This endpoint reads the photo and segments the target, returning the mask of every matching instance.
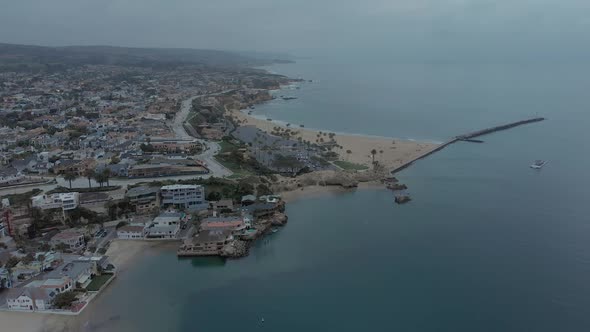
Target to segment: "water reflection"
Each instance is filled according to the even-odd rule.
[[[226,265],[226,259],[221,257],[195,257],[191,258],[183,257],[178,257],[178,261],[183,261],[190,260],[192,266],[202,268],[207,268],[222,267]]]

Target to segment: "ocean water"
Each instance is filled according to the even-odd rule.
[[[397,176],[409,187],[414,200],[405,206],[394,205],[392,193],[379,188],[305,199],[288,204],[289,225],[255,245],[249,257],[231,262],[214,259],[177,259],[174,248],[149,250],[94,303],[86,330],[103,331],[413,331],[590,331],[590,223],[588,198],[590,159],[587,152],[590,101],[585,93],[590,81],[588,67],[570,66],[470,65],[465,67],[436,65],[331,64],[306,60],[297,64],[270,67],[273,71],[315,80],[298,88],[277,93],[299,98],[291,101],[277,100],[256,108],[256,114],[334,131],[439,141],[456,134],[534,115],[547,116],[547,121],[486,136],[484,144],[458,143],[413,165]],[[550,161],[540,172],[527,167],[536,158]]]

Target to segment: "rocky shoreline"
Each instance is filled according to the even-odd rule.
[[[270,217],[259,220],[254,227],[256,231],[239,236],[240,239],[234,241],[223,248],[220,255],[221,257],[230,258],[241,258],[249,255],[250,247],[254,242],[269,234],[276,227],[282,227],[288,222],[288,216],[282,212],[276,212]]]

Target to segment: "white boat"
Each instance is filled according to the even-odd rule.
[[[535,162],[529,166],[532,168],[535,169],[541,169],[547,162],[548,161],[540,160],[535,160]]]

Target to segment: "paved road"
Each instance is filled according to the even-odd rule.
[[[97,238],[96,239],[96,249],[98,252],[98,249],[103,248],[106,246],[109,241],[113,240],[116,236],[116,231],[115,227],[105,227],[104,230],[107,231],[107,235],[103,237]]]
[[[201,139],[197,139],[206,148],[203,152],[197,156],[200,159],[205,162],[212,175],[219,177],[230,176],[232,172],[216,161],[214,157],[220,150],[220,146],[217,142]],[[184,126],[184,124],[191,110],[193,100],[205,96],[214,96],[234,91],[233,89],[211,94],[194,96],[187,99],[182,102],[180,111],[176,115],[172,124],[172,128],[177,138],[182,139],[196,139],[189,135]]]
[[[205,149],[202,153],[196,156],[196,157],[205,162],[210,171],[208,175],[190,175],[163,177],[130,179],[122,178],[110,179],[109,185],[118,185],[125,188],[129,185],[141,182],[147,182],[161,180],[178,180],[193,179],[197,177],[206,178],[213,176],[218,177],[230,176],[232,172],[216,161],[214,157],[220,150],[219,144],[213,141],[197,139],[204,145]],[[182,102],[180,111],[176,115],[172,124],[172,128],[178,139],[196,139],[187,133],[183,125],[192,107],[192,101],[197,98],[205,96],[214,96],[233,91],[235,90],[227,90],[216,93],[193,96],[187,99]],[[57,184],[46,184],[37,186],[33,186],[10,188],[0,188],[0,195],[15,194],[27,192],[35,188],[41,189],[44,191],[50,191],[58,186],[69,187],[69,182],[64,180],[63,177],[56,177]],[[82,177],[72,181],[72,188],[88,188],[88,180]],[[98,183],[91,179],[91,187],[99,187]]]

